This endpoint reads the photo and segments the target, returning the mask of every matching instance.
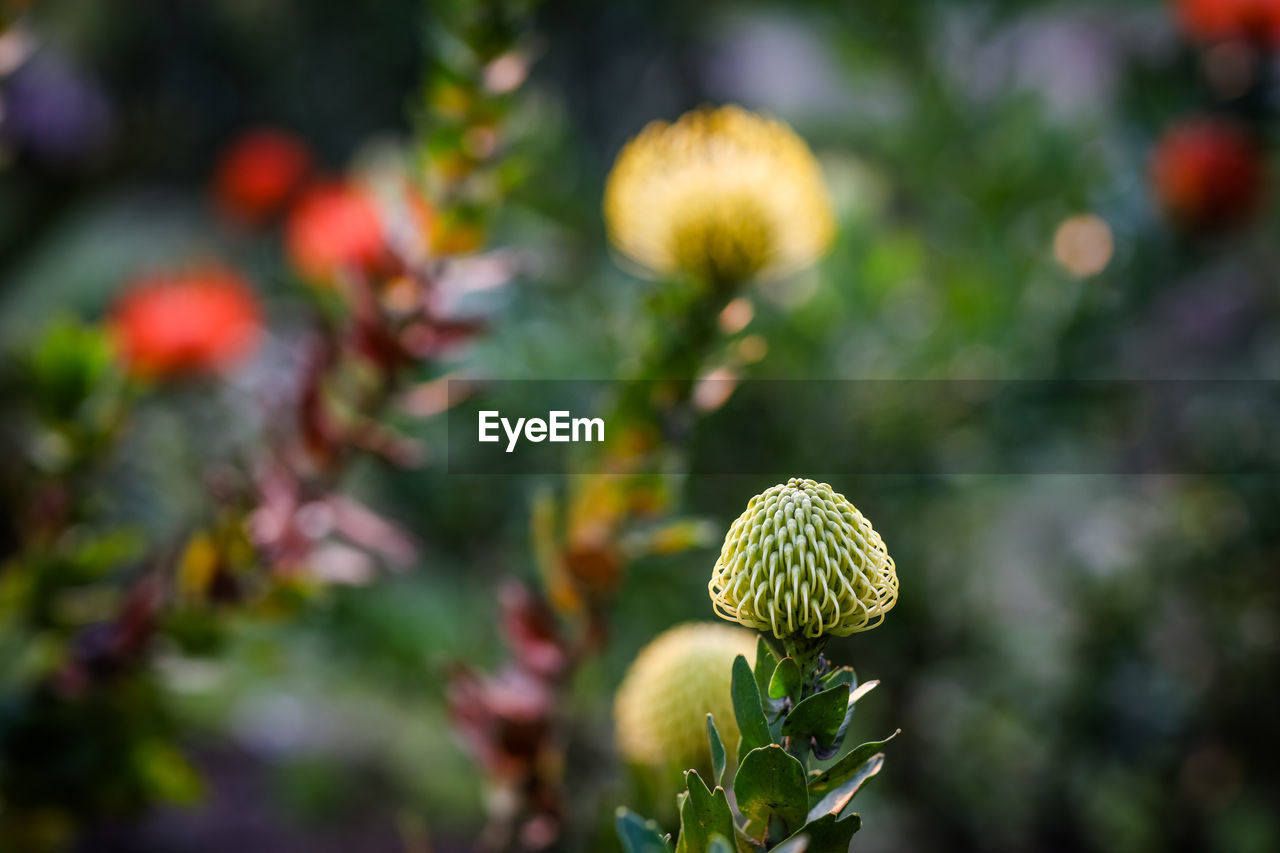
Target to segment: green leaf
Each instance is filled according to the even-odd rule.
[[[757,639],[757,654],[754,675],[762,701],[762,706],[769,726],[771,742],[779,742],[781,737],[780,733],[781,721],[791,703],[784,699],[775,699],[770,697],[770,685],[774,676],[777,672],[778,662],[777,653],[761,633]]]
[[[712,761],[713,777],[715,784],[722,785],[724,773],[727,762],[727,757],[725,748],[712,714],[708,712],[706,723]]]
[[[92,580],[119,569],[123,565],[136,561],[146,552],[147,542],[144,533],[138,529],[130,527],[119,527],[99,535],[89,535],[75,550],[73,557],[74,565],[71,569],[75,579]]]
[[[751,751],[772,742],[772,740],[764,714],[760,694],[751,669],[744,656],[740,655],[734,661],[732,673],[731,690],[732,700],[741,737],[738,755],[740,760]]]
[[[806,853],[810,847],[810,841],[807,835],[802,834],[791,837],[773,849],[772,853]]]
[[[790,697],[793,703],[798,701],[803,684],[803,677],[799,667],[793,658],[785,657],[777,666],[769,683],[767,696],[772,699],[778,700]]]
[[[711,838],[708,848],[708,853],[736,853],[733,844],[726,837],[717,834]]]
[[[786,849],[823,851],[823,853],[845,853],[849,848],[853,836],[861,827],[861,817],[854,813],[840,820],[834,815],[828,814],[808,824],[778,847],[772,853]],[[807,842],[804,847],[789,848],[788,845],[802,841]]]
[[[803,688],[803,677],[797,662],[789,656],[782,659],[775,668],[763,698],[763,704],[772,742],[780,742],[782,737],[782,727],[786,714],[799,699]]]
[[[849,706],[850,692],[848,685],[840,684],[834,687],[806,698],[798,703],[790,712],[783,723],[781,731],[784,736],[804,738],[811,742],[815,756],[821,759],[831,757],[837,745],[838,736],[846,719]]]
[[[809,789],[812,794],[823,794],[839,786],[855,774],[863,764],[900,733],[899,728],[887,738],[879,741],[867,742],[856,747],[825,771],[811,774]]]
[[[803,825],[807,813],[808,795],[803,764],[775,743],[748,752],[742,760],[734,781],[734,789],[739,810],[748,821],[748,836],[763,838],[773,817],[779,818],[790,832]]]
[[[857,680],[855,672],[850,666],[843,666],[830,672],[822,678],[822,685],[823,689],[829,688],[841,683],[848,684],[852,690],[857,684]]]
[[[768,695],[768,686],[773,673],[778,663],[777,656],[763,635],[758,635],[754,672],[754,677],[759,691],[762,696]]]
[[[616,814],[616,831],[626,853],[672,853],[667,836],[662,834],[654,821],[645,819],[625,808],[619,808]]]
[[[860,789],[865,782],[880,772],[884,762],[884,753],[877,753],[865,762],[846,780],[823,797],[808,813],[808,820],[815,821],[825,815],[839,815]]]
[[[737,848],[737,853],[759,853],[760,844],[764,841],[758,841],[748,836],[742,826],[738,826],[736,831],[734,840]]]
[[[714,792],[709,790],[696,771],[687,771],[686,776],[688,795],[681,804],[681,829],[676,853],[704,853],[709,850],[713,836],[733,837],[735,826],[724,788],[717,786]]]
[[[837,747],[843,742],[851,723],[857,701],[881,683],[877,680],[872,680],[862,684],[852,690],[849,697],[847,710],[843,721],[838,730],[835,741]],[[827,758],[832,757],[827,754]]]
[[[100,328],[82,324],[78,320],[63,319],[53,322],[31,351],[28,362],[34,392],[38,403],[49,417],[64,420],[73,420],[86,399],[92,395],[98,385],[106,380],[113,367],[113,354],[109,336]]]

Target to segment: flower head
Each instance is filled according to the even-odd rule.
[[[213,191],[219,207],[231,218],[251,224],[259,223],[278,213],[298,189],[311,167],[311,155],[303,142],[289,133],[269,128],[261,128],[246,132],[235,140],[225,151],[219,161],[213,178]]]
[[[718,616],[762,631],[769,630],[780,639],[801,634],[808,637],[843,636],[877,627],[897,601],[898,583],[894,564],[881,538],[868,521],[843,495],[834,492],[831,486],[810,480],[792,479],[750,499],[747,509],[731,526],[709,583],[709,591]]]
[[[711,712],[724,742],[732,746],[739,737],[730,694],[731,669],[738,654],[754,657],[755,639],[748,631],[713,623],[691,623],[671,628],[649,643],[637,656],[618,691],[615,704],[616,739],[622,756],[633,763],[659,767],[674,765],[684,769],[709,767],[710,759],[705,716]]]
[[[326,282],[344,272],[369,272],[377,269],[384,261],[387,250],[386,239],[380,215],[372,198],[362,188],[346,184],[331,184],[310,189],[299,201],[290,214],[286,229],[286,243],[290,260],[300,274],[311,281]]]
[[[1273,0],[1177,0],[1177,11],[1184,29],[1197,40],[1211,42],[1232,39],[1239,39],[1273,45],[1280,44],[1280,4]]]
[[[609,176],[604,197],[604,213],[610,239],[620,251],[634,261],[660,275],[684,271],[710,280],[737,281],[753,276],[774,276],[805,267],[823,254],[835,233],[831,204],[819,166],[805,142],[785,124],[733,106],[689,112],[673,124],[654,121],[622,149]]]
[[[140,279],[128,289],[113,311],[111,325],[126,363],[132,372],[152,378],[214,372],[233,366],[251,353],[261,333],[261,307],[252,289],[239,274],[225,267],[211,266],[184,272],[154,274]]]

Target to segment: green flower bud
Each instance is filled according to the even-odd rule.
[[[810,480],[792,479],[752,498],[745,512],[731,525],[709,583],[709,592],[718,616],[784,638],[799,635],[810,637],[843,636],[877,627],[897,601],[898,583],[894,565],[878,532],[844,496],[834,492],[831,486]]]
[[[631,763],[662,768],[674,765],[682,770],[693,768],[705,772],[711,764],[705,717],[711,712],[725,744],[736,744],[739,738],[730,692],[732,664],[739,653],[754,660],[755,637],[747,631],[714,623],[691,623],[672,628],[657,637],[640,652],[620,686],[615,701],[616,740],[620,753]]]

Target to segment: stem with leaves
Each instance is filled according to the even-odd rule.
[[[880,771],[884,758],[881,748],[895,736],[862,744],[841,754],[857,701],[878,684],[874,681],[859,685],[851,667],[831,668],[821,653],[825,638],[783,637],[784,656],[780,659],[762,635],[758,642],[754,668],[742,655],[734,661],[731,687],[734,710],[741,736],[733,779],[725,783],[730,758],[711,714],[707,724],[713,762],[713,779],[704,782],[695,770],[686,772],[687,791],[679,796],[680,828],[675,853],[726,853],[734,851],[795,853],[846,850],[862,819],[847,808],[864,783]],[[627,853],[661,853],[672,850],[671,839],[653,823],[621,808],[616,829]],[[729,804],[726,784],[734,789],[736,809]],[[809,769],[817,762],[831,762],[825,769]]]

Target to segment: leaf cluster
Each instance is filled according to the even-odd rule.
[[[741,737],[736,750],[736,770],[726,788],[731,753],[722,740],[713,715],[707,714],[707,729],[712,758],[712,778],[704,781],[695,769],[686,772],[686,790],[678,796],[680,827],[676,843],[655,824],[624,808],[618,812],[617,832],[627,853],[731,853],[760,853],[764,851],[830,853],[845,851],[861,825],[861,817],[847,808],[862,786],[880,771],[885,757],[880,749],[896,735],[859,745],[841,754],[856,703],[879,683],[872,681],[859,685],[851,667],[841,667],[814,679],[790,656],[779,658],[761,637],[754,668],[740,655],[733,664],[732,701]],[[825,761],[838,758],[824,770],[808,770],[809,758]]]

